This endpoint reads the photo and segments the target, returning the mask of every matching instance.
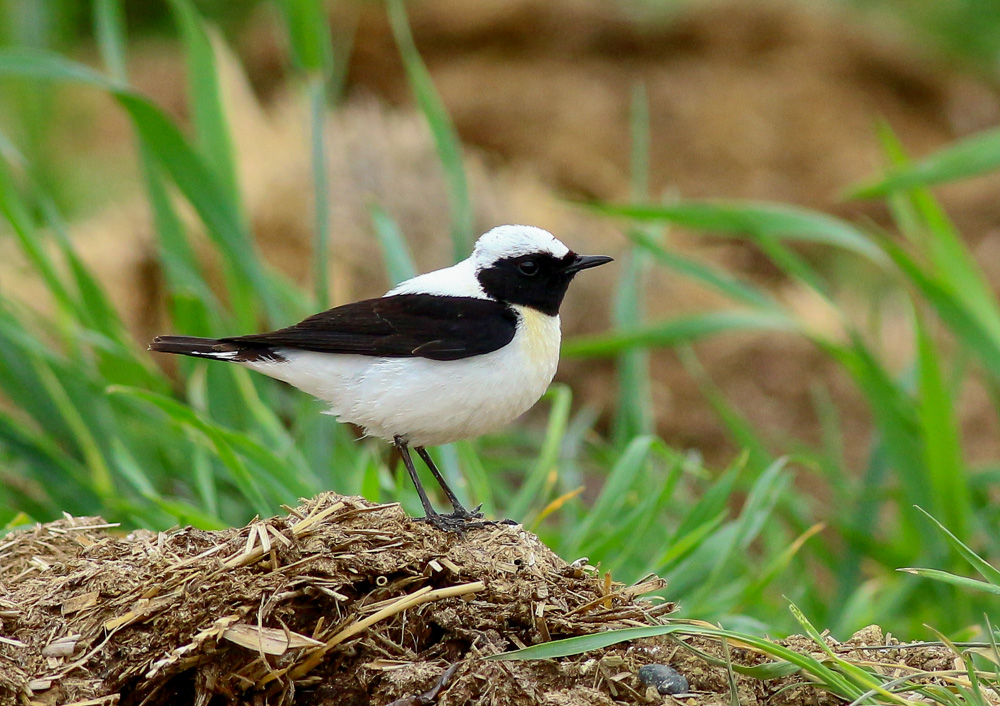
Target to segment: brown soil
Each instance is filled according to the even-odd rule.
[[[635,672],[646,663],[670,663],[689,679],[692,694],[681,698],[686,705],[730,703],[727,670],[707,663],[695,650],[723,660],[724,650],[710,640],[662,638],[635,641],[573,657],[523,662],[483,661],[483,657],[552,639],[664,622],[673,605],[641,597],[664,586],[656,577],[631,587],[611,582],[583,561],[568,565],[518,525],[471,529],[463,536],[443,533],[403,515],[398,505],[374,505],[361,499],[324,494],[281,516],[218,532],[185,529],[117,535],[99,518],[69,518],[10,534],[0,544],[0,704],[300,704],[416,706],[422,704],[560,705],[670,703],[639,683]],[[741,704],[831,702],[796,677],[766,682],[739,676],[734,680]],[[865,653],[863,657],[901,670],[905,665],[939,669],[951,662],[944,649],[928,649]],[[885,645],[881,631],[873,627],[846,644],[829,644],[847,656],[860,645]],[[730,653],[735,664],[758,665],[764,657],[734,644]],[[801,637],[785,643],[808,654],[817,646]]]

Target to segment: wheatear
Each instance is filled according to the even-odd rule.
[[[557,369],[561,335],[558,311],[571,279],[581,270],[610,262],[610,256],[579,256],[545,230],[531,226],[507,225],[496,227],[479,238],[470,257],[453,266],[414,277],[398,285],[382,297],[339,306],[274,332],[215,339],[181,336],[157,336],[150,350],[226,361],[239,364],[292,385],[330,404],[329,413],[395,445],[417,490],[428,521],[442,529],[460,529],[483,516],[462,506],[424,449],[491,432],[527,411],[545,392]],[[419,480],[408,450],[412,444],[452,503],[453,512],[446,515],[435,512]]]

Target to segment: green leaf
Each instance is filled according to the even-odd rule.
[[[968,563],[993,586],[1000,587],[1000,571],[984,560],[957,537],[934,517],[921,507],[915,508],[926,516],[947,538],[949,542]]]
[[[87,66],[44,50],[20,47],[0,48],[0,75],[4,75],[43,80],[77,82],[112,91],[117,88],[108,77]]]
[[[76,443],[84,459],[90,474],[90,485],[97,494],[103,498],[111,498],[115,490],[111,472],[107,464],[102,450],[79,408],[74,402],[53,370],[37,357],[30,361],[36,372],[43,388],[55,405],[73,434]],[[93,410],[89,410],[88,418],[93,414]]]
[[[683,275],[738,302],[751,305],[756,308],[780,312],[780,305],[765,291],[749,283],[742,281],[723,270],[672,251],[656,242],[647,234],[641,230],[629,229],[625,234],[631,241],[645,250],[657,263]]]
[[[314,289],[317,308],[325,310],[329,305],[330,279],[329,257],[330,253],[331,225],[330,186],[327,170],[328,162],[326,142],[326,123],[327,97],[326,82],[322,76],[314,75],[307,83],[310,108],[310,153],[314,198],[314,265],[313,269],[315,284]]]
[[[514,651],[483,658],[492,661],[516,661],[532,659],[552,659],[576,655],[632,640],[671,634],[705,636],[743,643],[755,650],[788,663],[814,677],[814,681],[843,698],[852,699],[864,692],[835,671],[811,656],[801,654],[760,637],[710,627],[700,624],[679,621],[664,625],[621,629],[574,637],[543,643]],[[793,674],[792,667],[782,667],[782,671]]]
[[[935,278],[973,313],[984,325],[994,331],[1000,331],[1000,313],[992,287],[967,245],[938,203],[927,189],[913,188],[906,191],[893,194],[889,200],[895,218],[900,224],[905,235],[914,243],[930,264],[930,270]],[[902,146],[888,128],[883,126],[879,133],[884,148],[894,166],[905,166],[908,161]]]
[[[936,345],[918,316],[914,320],[917,339],[919,403],[918,411],[922,433],[924,459],[936,509],[959,537],[968,536],[968,520],[973,514],[967,482],[968,475],[962,456],[959,423],[951,400],[958,394],[946,385],[941,369]]]
[[[921,294],[934,308],[943,323],[948,326],[965,346],[976,354],[980,362],[995,379],[1000,380],[1000,327],[994,328],[979,318],[944,285],[940,281],[920,267],[913,258],[897,245],[886,241],[886,250],[900,269]]]
[[[572,554],[577,554],[586,539],[603,527],[614,527],[616,519],[621,517],[623,504],[629,493],[636,485],[637,480],[641,480],[648,468],[649,456],[655,445],[662,444],[656,437],[647,435],[638,437],[632,440],[613,466],[596,500],[575,532]]]
[[[673,623],[668,625],[619,629],[546,642],[510,652],[483,657],[487,661],[520,661],[536,659],[551,659],[582,654],[632,640],[689,631],[695,634],[704,634],[701,630],[694,629],[691,624]]]
[[[709,232],[716,231],[746,234],[751,237],[770,236],[778,239],[817,243],[833,246],[861,255],[879,265],[889,264],[884,254],[863,232],[846,222],[821,213],[799,207],[765,202],[743,201],[692,201],[661,205],[628,205],[594,204],[590,206],[593,210],[608,215],[623,216],[638,220],[667,222]]]
[[[329,27],[329,21],[323,0],[281,0],[280,5],[286,21],[294,65],[297,69],[305,72],[318,74],[323,78],[329,78],[333,72],[333,50]]]
[[[234,307],[247,327],[255,324],[255,302],[260,300],[271,319],[277,321],[284,319],[281,296],[289,298],[278,277],[266,272],[255,252],[255,247],[237,206],[203,158],[191,147],[175,124],[158,108],[142,96],[114,85],[109,79],[88,67],[47,52],[18,49],[0,50],[0,75],[15,75],[23,78],[83,82],[109,91],[129,115],[142,141],[151,155],[163,167],[205,224],[209,235],[221,249],[234,271],[228,279]]]
[[[417,275],[417,269],[414,263],[407,243],[397,223],[382,207],[375,203],[370,203],[369,210],[376,238],[381,250],[386,271],[390,282],[394,286]]]
[[[230,279],[230,287],[234,297],[233,308],[242,314],[249,328],[253,319],[256,299],[260,299],[272,320],[281,320],[283,311],[271,280],[265,272],[249,234],[236,206],[204,161],[191,147],[175,125],[156,107],[141,97],[128,92],[118,92],[115,97],[130,115],[143,142],[195,209],[208,229],[208,234],[219,247],[236,271]]]
[[[624,447],[633,437],[652,433],[655,424],[650,377],[648,352],[640,348],[621,352],[616,363],[617,391],[616,409],[612,427],[612,437],[619,448]],[[616,329],[637,329],[645,323],[645,278],[649,255],[644,249],[633,246],[623,259],[613,305],[613,321]],[[644,85],[639,81],[633,86],[632,95],[630,128],[632,144],[630,166],[631,195],[634,200],[648,199],[649,159],[649,104]],[[628,229],[638,235],[648,235],[634,227]]]
[[[571,357],[599,357],[616,355],[623,351],[639,347],[665,347],[692,342],[705,337],[722,333],[750,330],[801,332],[800,324],[784,314],[760,311],[733,310],[710,312],[679,317],[665,322],[650,325],[636,330],[573,338],[563,345],[562,354]]]
[[[198,150],[204,161],[214,173],[220,187],[225,190],[229,201],[239,211],[240,197],[232,139],[224,111],[222,90],[213,42],[219,49],[225,48],[219,35],[212,37],[203,19],[189,0],[170,0],[171,7],[179,27],[186,58],[188,95]]]
[[[414,96],[430,127],[437,151],[445,173],[451,211],[453,252],[455,261],[464,259],[470,251],[474,234],[474,217],[462,155],[461,144],[450,118],[436,90],[426,67],[421,59],[413,40],[402,0],[387,0],[388,16]]]
[[[1000,129],[995,128],[974,135],[956,142],[912,164],[890,170],[887,176],[852,188],[848,193],[848,198],[874,198],[884,196],[896,191],[921,186],[927,186],[960,180],[992,171],[1000,167]]]
[[[229,433],[182,404],[165,396],[139,389],[114,386],[108,389],[108,393],[127,395],[147,402],[158,408],[174,422],[197,431],[210,441],[242,494],[250,500],[256,512],[263,517],[269,516],[273,509],[264,497],[257,479],[247,468],[234,451],[231,442],[237,438],[235,434]]]
[[[547,398],[552,401],[544,440],[536,461],[524,479],[519,490],[505,510],[514,519],[523,519],[532,508],[541,509],[547,500],[542,491],[554,486],[554,480],[559,471],[558,462],[563,439],[565,435],[571,410],[572,394],[568,386],[556,383],[551,386],[543,399]]]
[[[1000,586],[983,581],[953,574],[943,571],[935,569],[923,568],[900,568],[898,571],[954,585],[964,589],[984,592],[996,595],[1000,595]]]
[[[125,20],[124,11],[121,0],[95,0],[94,7],[94,31],[103,61],[107,68],[113,80],[123,86],[127,84],[125,37]]]

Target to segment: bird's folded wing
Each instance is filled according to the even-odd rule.
[[[257,347],[281,347],[323,352],[392,357],[420,357],[438,360],[454,360],[489,353],[506,345],[513,339],[518,316],[508,306],[494,300],[425,294],[401,294],[354,302],[314,315],[295,325],[272,332],[220,339],[221,341]]]

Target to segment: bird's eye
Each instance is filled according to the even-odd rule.
[[[526,276],[533,276],[537,274],[539,270],[539,267],[536,261],[532,260],[526,260],[521,262],[518,266],[520,273]]]

